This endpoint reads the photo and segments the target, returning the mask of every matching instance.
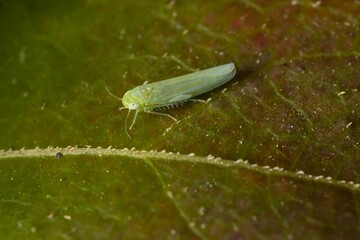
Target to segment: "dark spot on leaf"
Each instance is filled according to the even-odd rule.
[[[64,155],[60,152],[57,152],[55,156],[55,157],[59,159],[60,158]]]

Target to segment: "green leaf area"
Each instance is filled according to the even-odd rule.
[[[89,1],[2,0],[0,7],[0,237],[6,239],[302,239],[354,239],[360,235],[360,6],[359,1],[262,0],[188,1],[133,1],[119,0]],[[125,131],[127,111],[119,111],[122,103],[108,94],[105,85],[120,98],[127,91],[147,81],[153,82],[220,65],[233,62],[238,70],[234,79],[213,91],[200,96],[207,103],[189,102],[177,108],[162,111],[178,119],[177,124],[169,118],[140,113],[128,138]],[[128,127],[132,120],[133,112],[128,119]]]
[[[271,169],[267,167],[251,166],[245,161],[232,161],[197,157],[186,155],[127,150],[103,149],[69,149],[24,150],[1,153],[1,157],[8,156],[0,162],[1,175],[0,216],[2,236],[7,236],[14,239],[34,238],[59,239],[232,239],[260,239],[265,238],[284,239],[291,238],[300,239],[306,234],[315,239],[323,238],[330,239],[350,239],[358,233],[358,219],[360,194],[356,185],[348,183],[342,183],[319,177],[312,177],[303,173],[294,173],[279,169]],[[63,157],[57,159],[53,153],[61,150]]]

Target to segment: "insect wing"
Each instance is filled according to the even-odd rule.
[[[165,80],[139,86],[141,92],[146,92],[148,97],[147,100],[149,105],[165,105],[186,100],[204,93],[209,91],[220,86],[227,82],[233,78],[236,72],[235,67],[233,63],[223,65],[181,76]]]

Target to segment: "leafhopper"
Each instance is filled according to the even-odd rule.
[[[136,121],[139,112],[143,111],[147,113],[169,117],[175,121],[178,120],[168,114],[160,112],[156,112],[157,109],[173,107],[188,101],[203,101],[192,98],[212,90],[224,84],[233,78],[236,72],[235,65],[232,63],[227,64],[207,69],[161,81],[151,83],[138,86],[126,92],[122,98],[120,98],[111,93],[107,87],[106,88],[110,95],[122,101],[123,107],[120,109],[129,109],[125,123],[125,130],[128,136],[131,138],[127,130],[127,121],[130,113],[133,109],[135,113],[132,123],[128,129],[131,130]]]

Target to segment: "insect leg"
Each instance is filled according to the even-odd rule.
[[[206,101],[205,100],[197,99],[188,99],[187,101],[197,102],[206,103]]]
[[[157,112],[155,112],[147,110],[147,111],[144,112],[156,115],[164,116],[168,117],[172,119],[176,122],[178,122],[178,120],[170,115],[165,113]]]
[[[131,139],[131,138],[127,130],[127,125],[129,114],[130,116],[131,109],[129,109],[126,119],[125,124],[124,128],[125,126],[125,131],[129,138]]]
[[[129,128],[129,130],[131,130],[136,121],[139,110],[136,110],[134,118],[132,123]]]

